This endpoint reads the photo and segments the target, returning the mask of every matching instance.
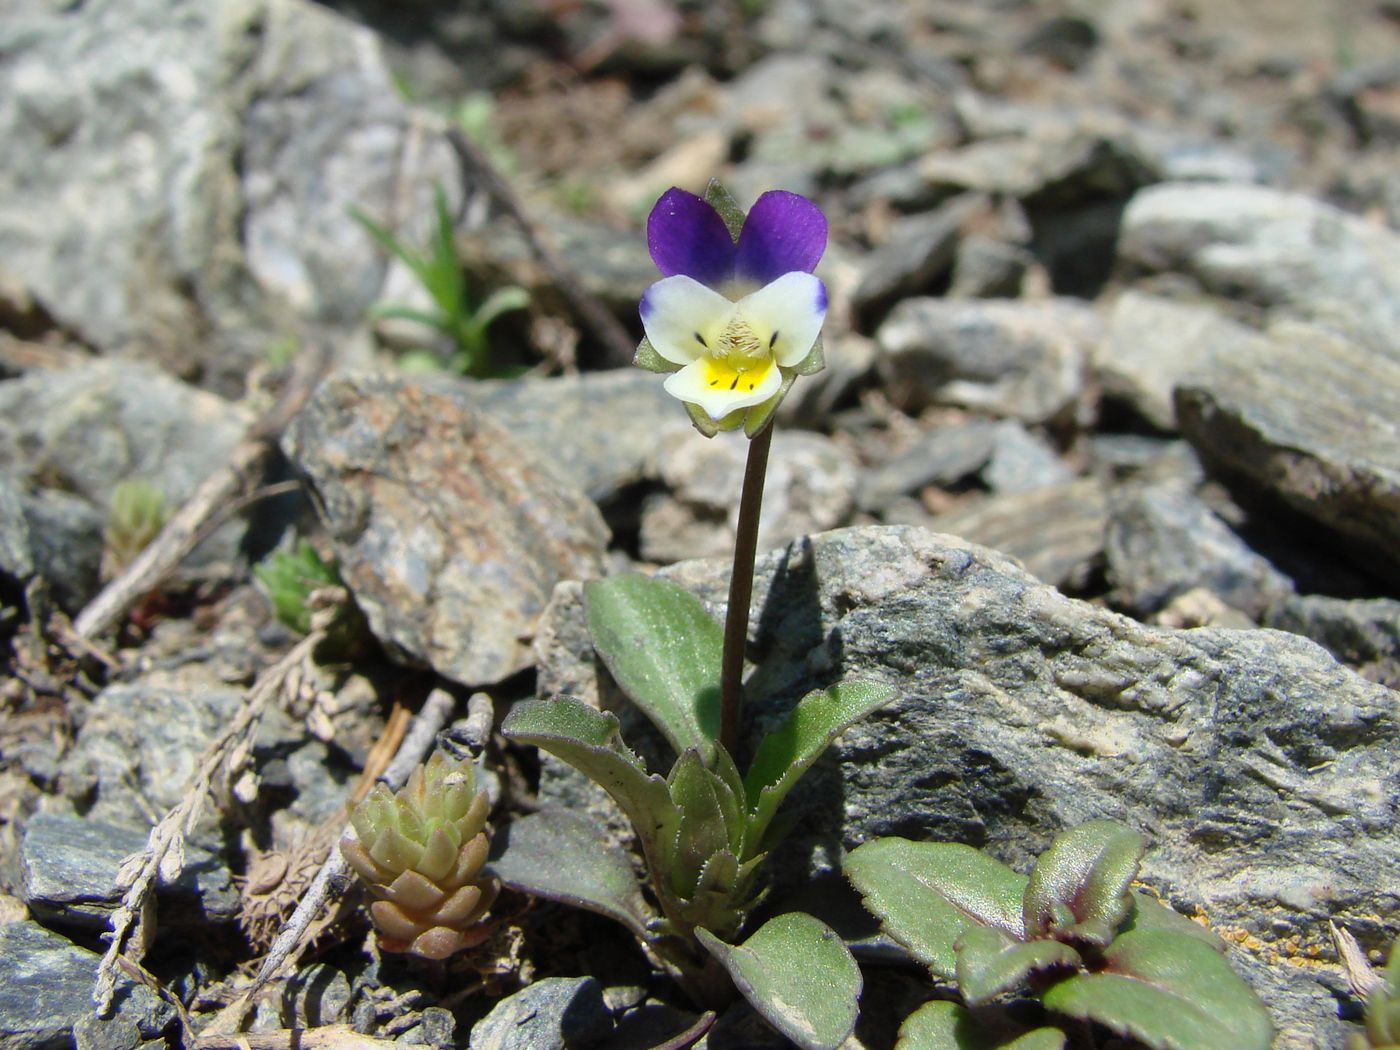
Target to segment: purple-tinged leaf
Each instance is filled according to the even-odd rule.
[[[959,988],[967,1005],[978,1006],[1020,987],[1031,974],[1055,970],[1070,972],[1081,966],[1082,960],[1073,948],[1054,940],[1020,941],[993,927],[973,926],[961,936],[956,945],[956,974]]]
[[[1024,902],[1024,924],[1027,938],[1051,937],[1106,946],[1129,911],[1128,886],[1136,874],[1145,845],[1141,834],[1109,820],[1095,820],[1062,833],[1039,858],[1029,880]]]
[[[1103,971],[1073,976],[1050,987],[1041,998],[1048,1010],[1097,1023],[1160,1050],[1269,1050],[1273,1031],[1267,1011],[1220,953],[1196,938],[1163,931],[1138,931],[1122,935],[1105,951]]]

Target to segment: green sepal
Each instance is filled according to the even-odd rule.
[[[750,815],[747,840],[753,849],[770,849],[773,843],[764,839],[773,816],[794,785],[837,737],[852,725],[895,697],[898,691],[886,684],[845,680],[827,689],[810,692],[792,709],[783,723],[759,743],[744,782]]]
[[[1064,1050],[1066,1035],[1060,1029],[1041,1027],[1002,1038],[988,1033],[980,1027],[971,1012],[959,1004],[942,1000],[935,1000],[925,1004],[906,1018],[899,1031],[895,1050]]]
[[[823,336],[819,333],[816,341],[806,357],[805,357],[790,369],[795,375],[804,376],[815,374],[823,370],[825,366],[823,342]]]
[[[746,436],[751,439],[759,434],[770,421],[777,408],[786,396],[795,381],[796,373],[791,370],[779,367],[782,382],[778,391],[765,402],[747,409],[739,410],[743,414],[743,423]]]
[[[707,765],[713,758],[722,719],[719,688],[724,630],[695,595],[674,582],[632,573],[589,582],[584,589],[585,610],[594,648],[622,690],[664,735],[678,754],[694,748]]]
[[[1070,977],[1048,988],[1041,998],[1047,1009],[1072,1017],[1097,1022],[1121,1034],[1132,1036],[1155,1050],[1268,1050],[1273,1032],[1267,1011],[1221,954],[1196,938],[1162,931],[1143,930],[1122,935],[1104,952],[1104,970]]]
[[[1068,945],[1053,940],[1019,941],[1000,929],[983,926],[973,926],[965,931],[955,944],[957,983],[968,1006],[978,1006],[1020,987],[1031,974],[1059,969],[1075,970],[1082,961],[1078,953]]]
[[[507,739],[532,744],[560,758],[599,784],[612,796],[632,824],[652,870],[658,872],[668,842],[673,841],[681,819],[664,778],[648,774],[640,759],[620,741],[617,716],[598,711],[573,697],[528,700],[515,706],[503,722],[501,732]]]
[[[744,856],[748,829],[747,797],[743,779],[732,757],[722,744],[716,743],[714,759],[711,765],[712,772],[721,779],[728,790],[727,794],[721,796],[721,804],[727,807],[729,799],[733,801],[735,808],[731,811],[726,807],[726,819],[729,832],[729,848],[737,856]]]
[[[1003,930],[1014,938],[1023,939],[1022,902],[1028,879],[970,846],[952,843],[923,843],[897,838],[883,838],[864,844],[850,854],[843,865],[846,876],[863,896],[866,907],[880,920],[883,929],[941,978],[956,979],[956,942],[969,929],[981,924]]]
[[[643,337],[637,348],[632,363],[636,366],[654,373],[663,374],[678,371],[682,366],[668,360],[658,353],[647,337]]]
[[[702,927],[695,932],[701,943],[729,973],[739,991],[768,1023],[803,1050],[836,1050],[853,1032],[863,983],[860,970],[839,936],[821,921],[805,913],[797,912],[778,916],[764,924],[740,946],[727,944]]]
[[[680,815],[675,837],[665,858],[666,869],[676,895],[688,899],[696,893],[701,872],[711,857],[729,848],[731,816],[739,802],[730,796],[730,789],[719,776],[708,770],[696,749],[687,749],[676,762],[669,777],[670,797]]]
[[[1039,858],[1031,874],[1024,901],[1023,922],[1028,939],[1053,935],[1056,939],[1107,946],[1113,939],[1116,930],[1127,915],[1132,904],[1127,890],[1136,873],[1146,845],[1141,834],[1110,820],[1093,820],[1061,833]]]
[[[745,220],[746,215],[732,196],[717,179],[711,179],[702,198],[716,210],[725,224],[733,240],[737,243]]]
[[[487,868],[507,886],[532,895],[590,910],[621,922],[639,939],[646,940],[654,915],[647,905],[627,854],[616,849],[597,825],[583,816],[564,810],[545,810],[513,819],[494,834],[493,853]]]

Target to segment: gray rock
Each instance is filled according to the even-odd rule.
[[[1397,358],[1393,334],[1400,326],[1400,234],[1308,197],[1255,186],[1192,183],[1155,186],[1136,195],[1124,214],[1119,252],[1127,263],[1149,271],[1183,272],[1195,278],[1208,290],[1228,299],[1242,298],[1277,311],[1337,328],[1377,353]]]
[[[81,609],[98,590],[104,543],[105,511],[84,498],[56,489],[41,489],[21,497],[37,574],[47,582],[50,592],[61,608],[72,612]],[[238,528],[235,524],[234,529],[220,534],[220,540],[231,539]],[[229,553],[231,547],[224,545],[221,553]]]
[[[1075,414],[1082,393],[1085,367],[1090,351],[1100,336],[1100,322],[1088,307],[1072,299],[1037,302],[1007,301],[953,301],[918,298],[899,303],[876,333],[881,353],[877,367],[888,392],[897,405],[913,412],[932,404],[958,405],[1037,424]]]
[[[1209,371],[1178,391],[1177,413],[1182,431],[1208,466],[1267,490],[1301,513],[1351,541],[1346,551],[1367,571],[1400,580],[1400,367],[1400,360],[1322,328],[1297,324],[1275,324],[1266,343],[1250,343],[1213,362]]]
[[[666,563],[687,558],[732,555],[748,442],[744,439],[707,440],[692,432],[676,436],[661,449],[660,472],[672,495],[650,499],[643,509],[640,544],[643,558]],[[761,551],[783,545],[800,535],[826,530],[847,522],[854,506],[857,471],[849,456],[828,438],[804,432],[779,431],[773,438],[761,512],[758,542]]]
[[[951,271],[962,229],[977,213],[988,209],[988,203],[982,195],[970,194],[948,201],[935,211],[902,219],[895,226],[888,241],[877,248],[864,260],[860,280],[852,294],[852,306],[859,316],[869,320],[883,314],[894,301],[913,295],[930,293],[935,283]]]
[[[288,982],[285,993],[281,996],[282,1012],[282,1025],[287,1028],[306,1029],[347,1022],[351,995],[350,981],[342,971],[323,963],[315,963],[299,971]]]
[[[1007,420],[996,426],[990,458],[981,471],[981,478],[990,490],[999,493],[1023,492],[1049,485],[1063,484],[1073,480],[1074,472],[1046,439],[1030,431],[1014,420]]]
[[[219,397],[193,388],[148,365],[131,362],[99,361],[73,370],[31,372],[21,378],[0,383],[0,473],[23,484],[56,488],[85,497],[104,512],[116,483],[133,477],[148,480],[164,493],[168,504],[178,505],[213,471],[224,464],[246,428],[245,412]]]
[[[1019,559],[1028,571],[1048,584],[1071,590],[1082,589],[1102,560],[1108,519],[1107,494],[1102,482],[1092,478],[992,496],[938,515],[929,522],[930,527],[997,550]]]
[[[22,897],[35,916],[55,925],[106,929],[123,893],[116,876],[125,859],[145,849],[149,830],[62,815],[38,813],[26,825],[20,852]],[[233,920],[240,904],[229,869],[219,857],[192,845],[187,848],[183,872],[172,885],[161,887],[161,925],[196,925]]]
[[[9,578],[12,582],[22,585],[32,578],[35,572],[30,533],[20,493],[10,484],[0,477],[0,573]]]
[[[592,499],[605,504],[631,484],[657,476],[657,445],[670,433],[691,432],[691,426],[679,403],[662,389],[662,378],[630,367],[559,378],[442,383],[465,403],[482,409],[541,457],[551,461]]]
[[[981,471],[991,456],[996,443],[998,424],[985,420],[974,420],[958,425],[937,427],[924,433],[905,449],[872,472],[861,474],[857,501],[861,509],[870,512],[884,510],[895,497],[915,492],[929,485],[948,486],[955,484]]]
[[[1023,247],[994,238],[980,235],[970,235],[959,243],[954,262],[948,297],[953,299],[966,298],[1016,298],[1021,290],[1026,276],[1035,264],[1035,257]]]
[[[242,704],[242,692],[203,676],[187,683],[170,676],[151,676],[140,682],[109,685],[93,699],[73,747],[62,763],[60,786],[66,796],[78,802],[88,819],[132,827],[145,826],[179,802],[206,747]]]
[[[1141,618],[1156,612],[1178,596],[1197,587],[1206,587],[1231,607],[1256,620],[1292,593],[1291,581],[1255,552],[1196,496],[1189,485],[1171,484],[1127,485],[1112,492],[1105,549],[1111,602]]]
[[[160,1037],[175,1019],[174,1010],[148,990],[119,977],[115,1015],[102,1021],[93,1018],[92,993],[100,957],[29,920],[0,925],[0,1046],[7,1050],[61,1050],[76,1045],[85,1049],[137,1044],[138,1040]]]
[[[404,214],[428,216],[434,179],[455,187],[459,180],[447,147],[413,125],[372,35],[317,5],[296,0],[224,0],[172,10],[166,0],[121,0],[71,9],[33,3],[0,28],[0,130],[9,146],[0,162],[0,256],[27,281],[37,301],[66,329],[102,351],[127,348],[224,389],[237,390],[271,338],[285,335],[294,316],[357,324],[378,290],[386,266],[381,252],[346,213],[351,204],[397,224]]]
[[[748,690],[749,743],[772,729],[806,690],[842,677],[874,678],[897,686],[898,699],[849,730],[795,791],[788,805],[799,823],[768,869],[781,886],[837,866],[844,850],[880,835],[970,842],[1024,872],[1057,831],[1095,817],[1110,817],[1144,830],[1150,842],[1141,877],[1180,910],[1200,913],[1237,943],[1259,945],[1245,974],[1270,999],[1282,1046],[1339,1046],[1344,1027],[1315,981],[1339,976],[1314,960],[1331,957],[1328,922],[1344,924],[1371,950],[1389,945],[1400,877],[1394,749],[1400,744],[1400,712],[1390,691],[1348,672],[1312,643],[1277,631],[1154,628],[1057,593],[993,552],[913,527],[862,527],[812,536],[759,560],[749,650],[759,663]],[[726,598],[727,570],[716,562],[687,562],[667,571],[718,610]],[[1268,950],[1309,959],[1306,969],[1272,957]],[[580,618],[581,606],[559,604],[553,614]],[[549,674],[586,677],[592,665]]]
[[[540,457],[452,388],[381,376],[339,376],[326,382],[288,428],[283,443],[289,458],[314,481],[337,552],[340,570],[378,639],[393,651],[466,685],[498,682],[532,664],[528,638],[555,582],[601,574],[608,533],[595,505],[557,470],[550,458]]]
[[[1366,678],[1400,690],[1400,601],[1387,598],[1348,600],[1319,595],[1290,595],[1285,601],[1271,609],[1265,619],[1266,626],[1303,635],[1327,649],[1337,659],[1353,667]]]
[[[441,1007],[429,1006],[422,1010],[419,1022],[400,1036],[395,1042],[407,1045],[422,1045],[432,1047],[456,1046],[456,1019],[450,1010]]]
[[[568,978],[554,977],[537,981],[517,993],[498,1002],[491,1012],[472,1028],[469,1045],[472,1050],[582,1050],[598,1044],[612,1032],[613,1024],[604,1002],[600,985],[591,977]]]
[[[1103,386],[1105,396],[1125,402],[1156,428],[1169,432],[1177,430],[1174,390],[1208,367],[1217,356],[1229,356],[1241,347],[1244,353],[1265,341],[1261,333],[1229,319],[1208,306],[1183,303],[1131,290],[1123,294],[1114,305],[1103,341],[1094,348],[1092,367]]]

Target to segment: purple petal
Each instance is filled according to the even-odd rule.
[[[814,203],[801,195],[784,191],[769,191],[760,196],[748,214],[739,238],[736,271],[740,278],[766,284],[786,273],[795,271],[812,272],[825,249],[828,229],[825,217]]]
[[[659,199],[649,215],[647,226],[648,243],[652,258],[664,276],[684,275],[714,288],[733,277],[735,245],[722,219],[712,206],[699,197],[678,188],[671,188]]]

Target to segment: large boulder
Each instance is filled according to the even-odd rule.
[[[759,561],[749,651],[759,666],[749,680],[748,748],[808,690],[847,676],[883,680],[898,686],[897,700],[849,730],[788,802],[800,823],[769,866],[781,890],[835,869],[846,851],[873,837],[889,835],[973,843],[1024,872],[1059,830],[1101,816],[1142,829],[1150,843],[1141,879],[1180,911],[1199,916],[1247,950],[1240,963],[1273,1010],[1284,1047],[1337,1046],[1341,1029],[1326,982],[1339,983],[1338,975],[1315,961],[1331,956],[1328,922],[1346,926],[1371,949],[1387,947],[1396,930],[1385,925],[1400,905],[1399,777],[1393,757],[1400,744],[1400,707],[1394,693],[1347,670],[1314,643],[1275,630],[1158,629],[1060,594],[995,552],[916,527],[860,527],[807,537]],[[603,704],[620,703],[615,687],[599,676],[587,647],[578,588],[559,589],[540,646],[542,690],[563,686]],[[719,611],[726,598],[727,564],[697,560],[667,570]],[[557,798],[570,773],[551,763],[541,793]]]

